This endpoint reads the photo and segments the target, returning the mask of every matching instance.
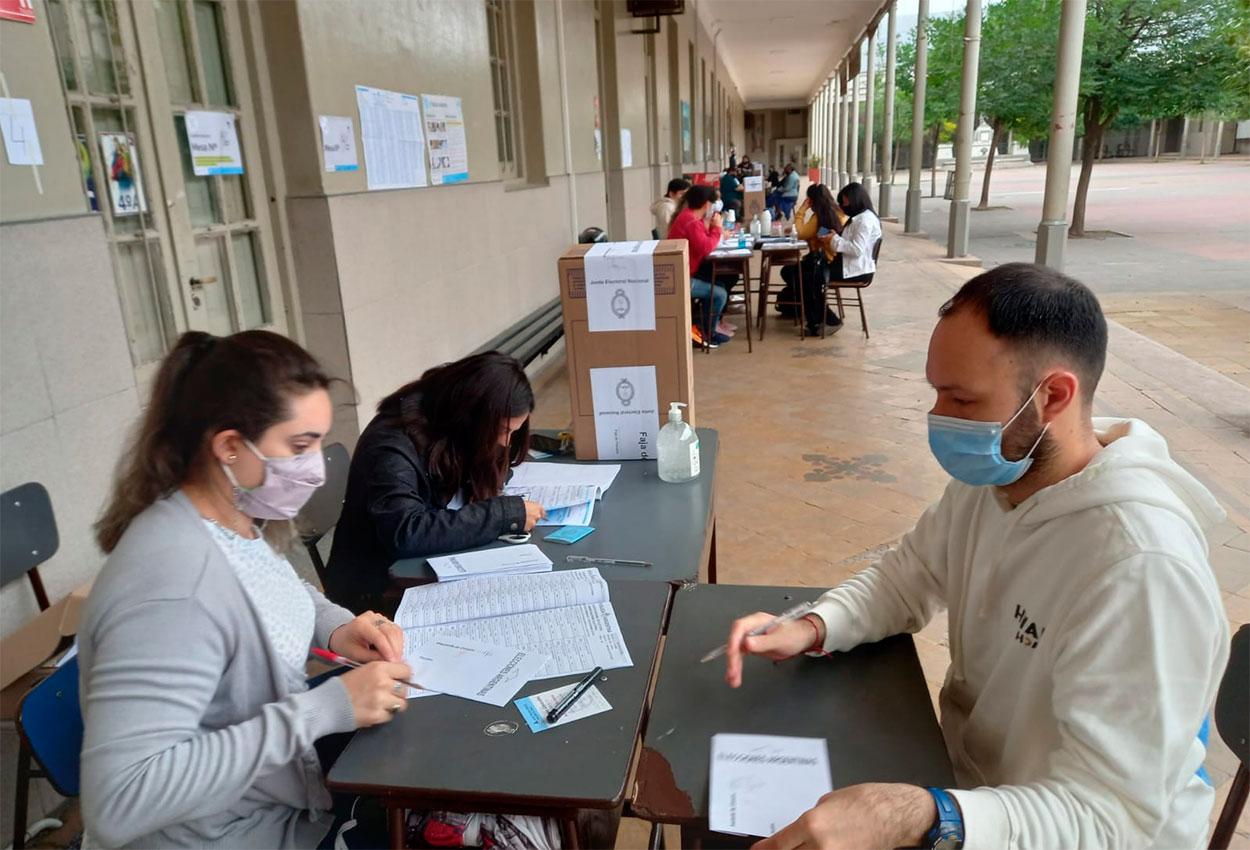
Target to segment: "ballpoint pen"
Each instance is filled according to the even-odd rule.
[[[805,602],[788,609],[770,621],[748,632],[746,636],[758,636],[781,624],[799,619],[811,611],[815,606],[816,602]],[[700,663],[706,663],[726,653],[728,647],[726,643],[710,651],[700,659]]]
[[[581,563],[626,566],[649,567],[653,566],[652,562],[639,560],[620,559],[596,557],[577,555],[568,555],[565,562],[572,563]]]
[[[334,664],[351,668],[358,668],[364,666],[364,664],[327,650],[313,647],[309,652],[320,661],[327,663]],[[423,686],[411,681],[403,680],[395,680],[409,686],[424,690]]]
[[[576,684],[572,691],[568,694],[553,708],[546,715],[547,724],[554,724],[565,713],[585,694],[603,672],[603,667],[596,666],[589,674]]]

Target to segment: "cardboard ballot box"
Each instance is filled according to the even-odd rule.
[[[582,460],[656,459],[658,430],[666,421],[670,402],[685,402],[684,420],[695,424],[691,336],[692,315],[687,241],[665,240],[655,243],[606,243],[572,246],[558,261],[576,454]]]
[[[764,211],[766,202],[766,194],[764,188],[764,178],[759,176],[748,176],[744,181],[744,191],[742,221],[748,225],[753,217],[760,214]]]

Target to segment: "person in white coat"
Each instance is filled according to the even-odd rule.
[[[753,638],[747,634],[772,616],[756,613],[732,624],[726,681],[741,685],[744,654],[780,659],[811,651],[836,653],[898,633],[919,631],[942,608],[948,609],[951,662],[940,696],[942,729],[958,785],[953,790],[880,783],[840,788],[757,848],[839,847],[1042,848],[1202,848],[1215,795],[1201,771],[1206,749],[1200,736],[1227,660],[1229,632],[1203,532],[1224,517],[1212,494],[1170,457],[1163,437],[1140,420],[1092,418],[1093,397],[1105,360],[1108,329],[1096,297],[1081,283],[1045,267],[1014,262],[970,279],[943,308],[929,347],[926,374],[938,397],[929,415],[929,443],[937,460],[953,479],[940,500],[882,560],[825,594],[810,614]]]

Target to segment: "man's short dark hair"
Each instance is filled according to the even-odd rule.
[[[1000,265],[969,280],[939,311],[941,318],[968,308],[985,317],[992,335],[1024,350],[1029,358],[1057,357],[1066,362],[1080,378],[1084,403],[1090,403],[1105,365],[1108,333],[1106,321],[1097,298],[1090,289],[1078,281],[1046,266],[1020,262]]]
[[[671,194],[675,192],[684,191],[691,188],[691,183],[683,178],[673,178],[668,184],[666,193]]]

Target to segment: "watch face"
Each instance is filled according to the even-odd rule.
[[[953,834],[947,834],[938,838],[934,845],[934,850],[960,850],[963,846],[963,841],[960,836]]]

